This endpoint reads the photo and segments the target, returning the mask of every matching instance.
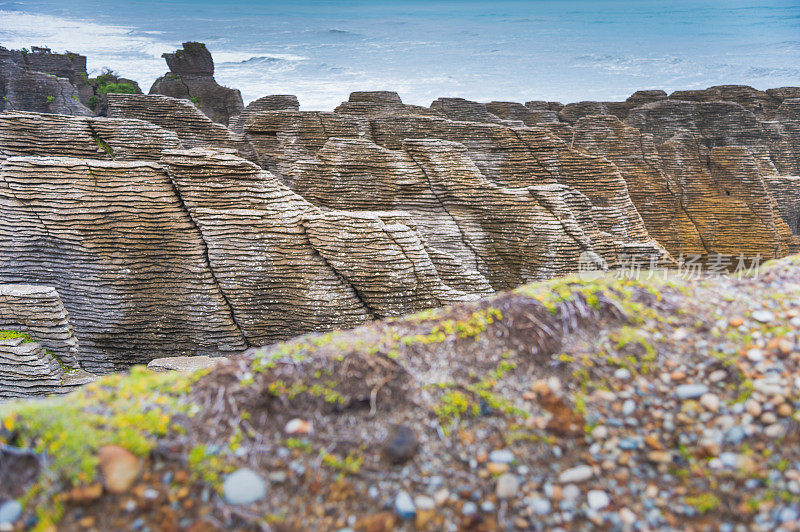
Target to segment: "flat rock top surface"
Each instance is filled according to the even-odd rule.
[[[51,294],[56,296],[56,292],[55,288],[43,285],[23,284],[0,284],[0,296],[23,296]]]
[[[167,357],[155,359],[148,363],[147,367],[154,371],[172,371],[191,372],[203,369],[210,369],[215,367],[224,359],[218,358],[214,358],[207,356],[183,356],[181,357]]]

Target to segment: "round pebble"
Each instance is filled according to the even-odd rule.
[[[592,438],[599,440],[605,439],[608,435],[608,430],[604,425],[599,425],[593,429],[591,433]]]
[[[587,465],[580,465],[561,472],[558,477],[559,482],[564,483],[574,483],[583,482],[593,477],[594,473],[591,467]]]
[[[16,500],[10,500],[0,505],[0,525],[9,525],[14,523],[19,520],[22,514],[22,505]]]
[[[623,403],[621,411],[624,416],[630,416],[635,412],[636,408],[636,403],[632,399],[628,399]]]
[[[762,323],[767,323],[772,322],[775,318],[773,313],[769,311],[765,310],[758,310],[752,313],[752,318]]]
[[[418,510],[423,511],[427,511],[435,509],[436,503],[433,498],[425,495],[421,495],[414,498],[414,505]]]
[[[498,478],[496,488],[496,494],[499,499],[510,499],[516,497],[518,492],[520,483],[518,478],[516,475],[509,473],[504,473]]]
[[[390,430],[382,445],[381,451],[385,459],[392,464],[402,464],[412,459],[417,452],[419,445],[417,434],[411,427],[404,425],[395,425]]]
[[[288,435],[305,435],[313,433],[313,428],[311,423],[299,418],[295,418],[286,423],[284,428],[284,432]]]
[[[625,381],[630,379],[631,377],[631,371],[625,368],[618,368],[614,373],[614,377],[620,380],[621,380]]]
[[[685,385],[680,385],[675,388],[675,393],[679,399],[684,400],[697,398],[708,392],[707,386],[702,384],[683,384]]]
[[[599,490],[590,490],[587,495],[587,502],[590,508],[594,510],[598,510],[602,509],[606,507],[610,504],[610,499],[608,495],[605,491]]]
[[[754,348],[747,351],[746,355],[748,359],[752,362],[759,362],[763,361],[765,357],[763,351],[756,348]]]
[[[512,463],[515,459],[514,455],[511,451],[503,449],[505,450],[495,450],[490,453],[488,458],[490,462],[508,464]]]
[[[403,519],[410,519],[414,517],[416,513],[416,508],[414,502],[408,492],[404,491],[400,491],[396,496],[394,502],[394,508],[399,517]]]
[[[530,499],[529,505],[530,507],[536,515],[545,515],[549,514],[552,510],[552,506],[549,500],[545,498],[539,497],[534,497]]]
[[[477,514],[478,508],[476,504],[472,502],[466,502],[462,507],[462,514],[466,516],[471,516]]]
[[[699,403],[708,410],[715,413],[719,410],[720,404],[720,400],[718,396],[714,394],[710,393],[705,393],[699,398]]]
[[[265,483],[259,475],[250,469],[242,468],[227,476],[223,484],[223,497],[228,504],[237,505],[247,505],[266,497],[266,487]]]

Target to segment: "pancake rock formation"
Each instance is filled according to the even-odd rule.
[[[529,282],[589,269],[676,266],[689,255],[710,263],[725,255],[730,268],[736,256],[776,258],[800,247],[800,88],[761,91],[737,85],[687,92],[640,91],[623,102],[473,102],[457,98],[439,98],[428,107],[405,104],[393,91],[355,92],[333,112],[301,111],[294,95],[268,95],[245,106],[230,105],[231,92],[209,92],[209,107],[195,105],[188,94],[107,94],[107,117],[72,116],[12,110],[0,114],[0,283],[45,285],[56,288],[70,317],[81,350],[75,355],[79,366],[100,374],[163,357],[226,355],[307,332],[330,330],[485,296]],[[213,86],[213,61],[205,46],[188,42],[181,51],[165,55],[172,72],[160,80]]]
[[[30,52],[26,50],[10,50],[0,46],[0,110],[23,110],[73,115],[91,115],[92,111],[81,102],[81,95],[77,85],[81,74],[86,75],[86,57],[76,54],[54,54],[45,48],[35,48]]]
[[[48,286],[0,284],[0,398],[19,397],[57,393],[66,393],[78,386],[91,381],[93,376],[78,369],[77,359],[79,353],[78,344],[67,313],[56,290]]]
[[[77,368],[78,345],[68,314],[55,288],[45,286],[2,284],[0,288],[0,329],[22,331],[32,336],[55,356],[67,367]]]
[[[150,90],[150,94],[159,94],[193,101],[211,120],[217,123],[227,125],[231,117],[240,114],[244,108],[240,91],[219,85],[213,78],[214,66],[212,57],[205,44],[196,42],[184,42],[182,48],[172,53],[162,54],[170,69],[169,72],[155,81]]]

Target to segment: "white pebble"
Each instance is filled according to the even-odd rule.
[[[519,487],[519,480],[516,475],[509,473],[504,473],[498,478],[496,488],[496,494],[499,499],[510,499],[516,497]]]
[[[774,319],[774,315],[772,312],[765,310],[758,310],[752,313],[752,318],[760,322],[765,323],[772,322]]]
[[[610,499],[608,495],[605,491],[599,490],[590,490],[587,495],[587,501],[590,508],[594,510],[598,510],[602,509],[606,507],[610,504]]]
[[[417,509],[423,511],[432,510],[435,508],[436,504],[433,498],[425,495],[420,495],[414,498],[414,503]]]
[[[748,350],[746,355],[748,359],[752,362],[760,362],[764,360],[764,353],[762,350],[755,348]]]
[[[286,434],[291,435],[309,434],[313,432],[313,428],[311,423],[302,419],[295,418],[286,423],[284,430]]]
[[[711,393],[707,393],[702,395],[699,401],[701,405],[711,412],[718,412],[720,405],[720,400],[718,396]]]
[[[632,399],[628,399],[623,403],[621,412],[625,416],[630,416],[635,412],[636,408],[636,403]]]
[[[628,508],[623,508],[618,511],[620,519],[624,524],[628,525],[632,525],[636,522],[637,518],[636,514]]]
[[[559,474],[558,480],[562,483],[570,483],[583,482],[592,478],[594,474],[592,468],[587,465],[580,465],[575,467],[565,470]]]
[[[764,434],[768,437],[774,439],[782,437],[785,433],[785,429],[783,425],[778,423],[775,423],[768,426],[764,429]]]
[[[596,440],[600,440],[605,439],[608,435],[608,430],[604,425],[599,425],[593,429],[591,433],[592,438]]]

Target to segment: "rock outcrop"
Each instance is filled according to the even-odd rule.
[[[429,108],[407,105],[393,92],[357,92],[333,112],[300,111],[296,97],[279,94],[258,99],[224,123],[216,123],[188,100],[160,95],[108,94],[108,118],[73,117],[11,111],[0,115],[0,282],[40,284],[56,287],[72,319],[80,346],[79,363],[94,372],[110,371],[157,357],[225,354],[311,331],[323,331],[484,296],[527,282],[571,273],[588,264],[598,268],[669,265],[691,254],[707,261],[716,254],[779,257],[798,248],[800,193],[797,189],[800,100],[791,88],[763,92],[716,88],[687,100],[677,100],[661,91],[640,91],[623,102],[585,102],[566,106],[553,102],[474,102],[453,98],[440,98]],[[210,58],[200,53],[168,58],[172,67],[188,76],[210,76]]]
[[[212,57],[205,44],[196,42],[184,42],[182,48],[173,53],[162,54],[171,71],[156,80],[149,91],[152,96],[158,94],[192,101],[215,123],[228,125],[230,118],[241,113],[244,107],[240,91],[219,85],[214,78],[214,65]]]
[[[247,346],[209,265],[206,245],[175,191],[174,185],[159,164],[147,161],[112,161],[84,158],[27,156],[7,158],[3,163],[0,187],[0,281],[7,283],[35,283],[56,287],[68,310],[80,344],[79,362],[87,371],[106,372],[159,356],[235,352]]]
[[[160,160],[162,150],[178,148],[182,144],[175,133],[143,120],[131,120],[85,117],[71,117],[23,112],[7,112],[0,114],[0,161],[8,157],[29,155],[114,160]]]
[[[255,159],[256,155],[249,141],[221,124],[215,123],[190,102],[186,100],[167,96],[127,94],[108,94],[108,117],[113,118],[122,118],[142,120],[149,122],[176,134],[186,148],[201,147],[228,148],[236,150],[242,156],[249,159]]]
[[[81,370],[70,370],[62,366],[58,360],[42,345],[34,341],[23,338],[0,338],[0,399],[15,398],[68,393],[95,380],[96,376]]]
[[[17,110],[74,115],[92,115],[92,111],[81,102],[81,94],[76,84],[81,74],[86,75],[86,58],[77,54],[53,54],[47,49],[35,49],[31,52],[25,51],[9,50],[0,46],[0,110]]]
[[[69,316],[56,290],[50,286],[14,284],[0,284],[0,399],[66,393],[95,379],[94,375],[80,369],[80,354],[78,342],[73,332]]]
[[[52,287],[33,285],[23,285],[1,284],[0,289],[0,329],[7,330],[23,331],[31,336],[61,362],[62,365],[77,369],[79,349],[68,314],[57,291]]]

